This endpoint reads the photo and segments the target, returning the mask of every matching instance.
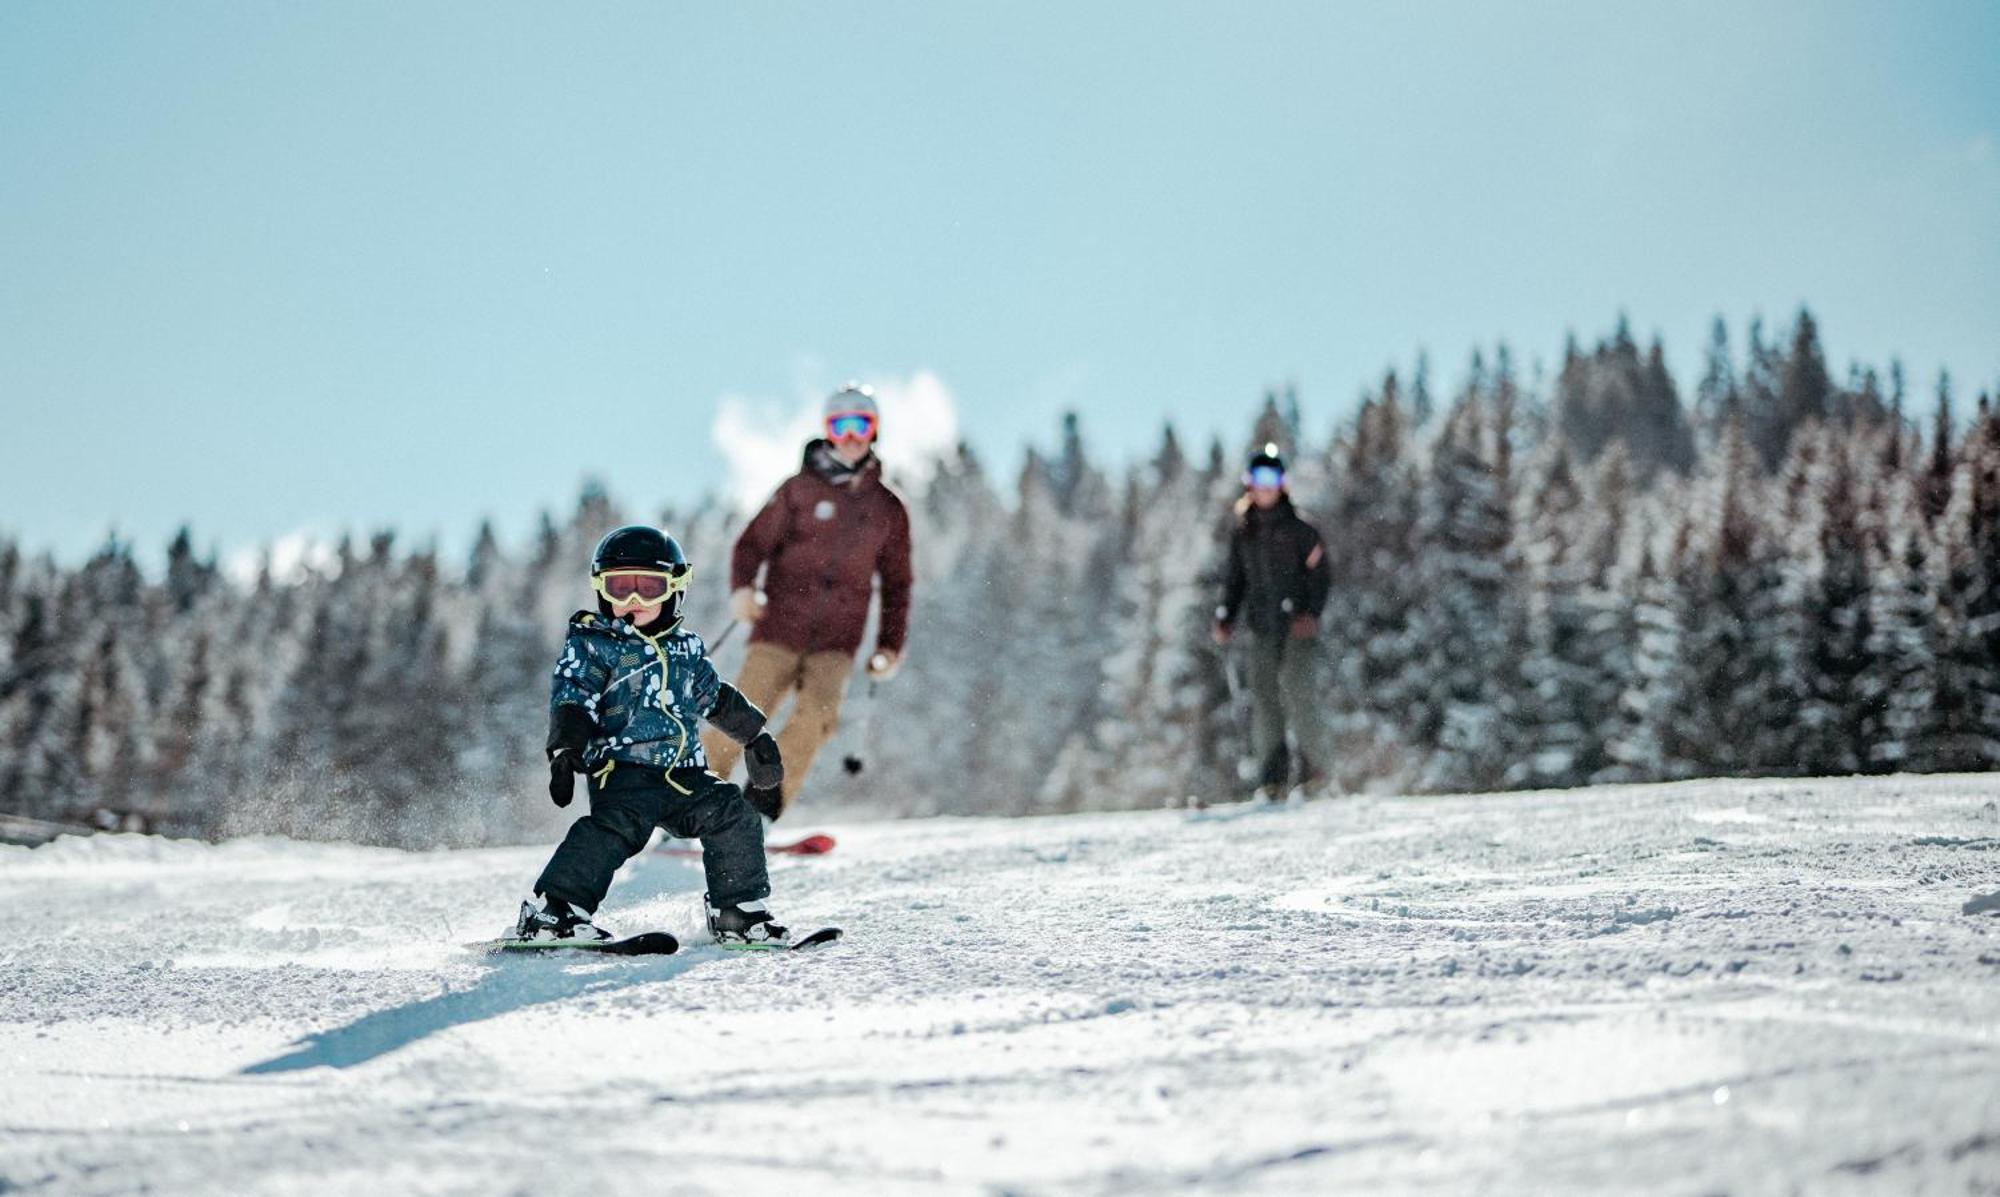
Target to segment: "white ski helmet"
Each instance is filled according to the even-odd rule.
[[[861,413],[876,418],[879,424],[879,414],[873,388],[857,381],[849,381],[826,399],[823,416],[827,418],[842,414]]]

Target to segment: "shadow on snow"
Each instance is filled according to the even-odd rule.
[[[559,962],[542,957],[496,956],[492,967],[471,987],[368,1014],[344,1026],[308,1036],[284,1054],[242,1068],[240,1075],[278,1074],[319,1067],[348,1068],[363,1064],[441,1031],[585,994],[601,994],[669,979],[702,962],[710,954],[698,952],[691,956],[620,958],[572,955]],[[671,883],[689,871],[683,862],[641,856],[613,892],[625,904],[637,904],[684,888]]]

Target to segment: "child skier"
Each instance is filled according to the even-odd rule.
[[[551,798],[559,808],[569,806],[577,773],[586,773],[590,813],[573,823],[533,887],[543,904],[523,901],[515,933],[520,940],[612,938],[591,921],[618,867],[645,847],[656,825],[677,837],[703,840],[708,928],[718,942],[779,947],[789,936],[763,905],[769,893],[761,819],[738,787],[709,772],[695,723],[702,717],[744,747],[751,787],[774,790],[784,778],[780,755],[761,711],[719,678],[700,637],[682,627],[682,610],[691,568],[677,542],[656,528],[634,524],[608,533],[596,546],[590,571],[599,609],[574,614],[554,673],[548,753]]]

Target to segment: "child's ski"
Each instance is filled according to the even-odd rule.
[[[836,846],[835,838],[824,834],[812,834],[793,842],[782,844],[766,844],[767,855],[784,855],[809,856],[827,854]],[[661,855],[683,858],[701,858],[702,849],[681,844],[668,843],[655,850]]]
[[[805,936],[791,945],[791,950],[800,950],[835,942],[843,936],[843,930],[837,927],[825,927]]]
[[[840,939],[843,933],[842,929],[835,927],[824,927],[789,943],[739,942],[724,942],[717,945],[726,949],[738,951],[775,951],[784,950],[797,951],[832,943]]]
[[[536,940],[500,939],[472,945],[492,952],[539,953],[570,951],[626,956],[666,955],[678,952],[679,942],[670,932],[656,931],[611,940],[569,939],[548,939]]]
[[[665,932],[647,932],[620,939],[608,940],[571,939],[559,940],[534,940],[500,939],[467,945],[494,953],[535,953],[580,952],[626,956],[665,955],[677,952],[681,944],[672,934]],[[717,945],[730,950],[751,951],[801,950],[833,943],[843,936],[842,928],[824,927],[789,943],[724,943]]]

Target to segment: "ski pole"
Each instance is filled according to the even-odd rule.
[[[861,728],[861,739],[864,743],[871,732],[875,709],[874,699],[877,682],[871,678],[864,701],[866,705]],[[859,775],[864,767],[864,761],[858,753],[852,751],[843,758],[843,768],[848,775]]]
[[[714,643],[708,645],[708,651],[712,655],[723,647],[739,626],[740,621],[732,619]]]
[[[1254,718],[1254,712],[1246,712],[1245,685],[1239,673],[1242,656],[1233,644],[1218,645],[1225,683],[1229,697],[1230,715],[1239,734],[1247,733]],[[1239,757],[1238,766],[1240,772],[1241,762]]]

